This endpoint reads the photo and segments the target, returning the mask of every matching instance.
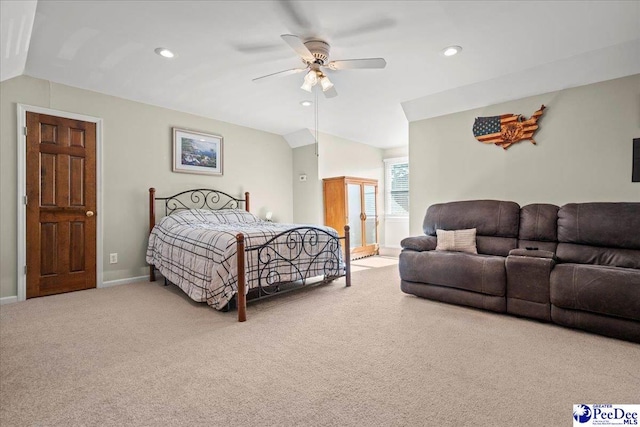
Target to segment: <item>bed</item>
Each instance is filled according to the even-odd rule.
[[[150,281],[155,281],[156,269],[165,277],[165,284],[172,283],[180,288],[194,301],[205,302],[219,310],[228,310],[237,305],[239,322],[246,321],[246,297],[255,300],[307,286],[330,282],[340,277],[345,277],[346,287],[350,286],[349,226],[345,227],[343,238],[331,227],[276,223],[261,220],[250,212],[249,192],[245,193],[243,198],[236,198],[224,192],[212,189],[196,189],[184,191],[167,197],[156,197],[154,188],[149,188],[149,242],[146,254]],[[163,205],[163,211],[156,212],[157,203]],[[156,223],[157,214],[163,214],[161,219]]]

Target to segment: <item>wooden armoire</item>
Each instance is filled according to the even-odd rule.
[[[350,227],[350,242],[352,259],[378,254],[379,247],[378,240],[378,217],[377,208],[378,186],[378,180],[343,176],[332,178],[323,179],[324,213],[325,224],[337,230],[342,236],[344,227],[347,223]]]

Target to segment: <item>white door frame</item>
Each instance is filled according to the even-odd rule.
[[[103,253],[102,188],[102,143],[103,119],[89,116],[19,103],[17,107],[17,169],[18,180],[17,187],[17,295],[18,301],[26,301],[26,207],[24,203],[26,192],[26,137],[24,129],[26,128],[26,113],[30,112],[89,122],[96,124],[96,201],[97,205],[96,226],[96,286],[99,288],[103,286]]]

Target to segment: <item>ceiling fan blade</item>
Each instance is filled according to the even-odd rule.
[[[378,69],[385,68],[387,62],[382,58],[368,58],[364,59],[360,59],[342,60],[332,61],[328,64],[328,68],[333,70],[356,69]]]
[[[278,2],[280,6],[285,13],[291,20],[295,26],[300,29],[308,29],[313,27],[313,23],[307,18],[299,6],[291,0],[279,0]]]
[[[333,34],[334,39],[339,39],[357,36],[367,34],[373,32],[379,31],[396,26],[396,21],[391,18],[381,18],[376,20],[361,24],[353,28],[348,29],[337,32]]]
[[[231,45],[234,50],[244,54],[267,53],[277,51],[285,51],[285,50],[281,43],[276,44],[254,43],[236,43]]]
[[[258,83],[273,77],[279,77],[286,76],[303,72],[307,70],[306,68],[297,68],[295,69],[291,69],[274,73],[252,79],[253,82],[258,82]]]
[[[332,86],[332,87],[323,92],[325,97],[328,98],[333,98],[337,96],[338,94],[334,86]]]
[[[315,60],[314,56],[304,44],[300,38],[294,35],[289,34],[285,34],[280,36],[293,50],[307,62],[314,62]]]

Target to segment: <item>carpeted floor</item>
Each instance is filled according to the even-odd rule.
[[[176,287],[144,282],[30,300],[0,307],[0,423],[3,427],[23,425],[144,426],[178,425],[241,426],[571,426],[573,403],[638,403],[640,394],[640,345],[522,319],[420,299],[400,293],[397,265],[354,272],[352,288],[345,288],[341,281],[249,305],[247,323],[236,323],[236,312],[222,313],[191,301]]]

